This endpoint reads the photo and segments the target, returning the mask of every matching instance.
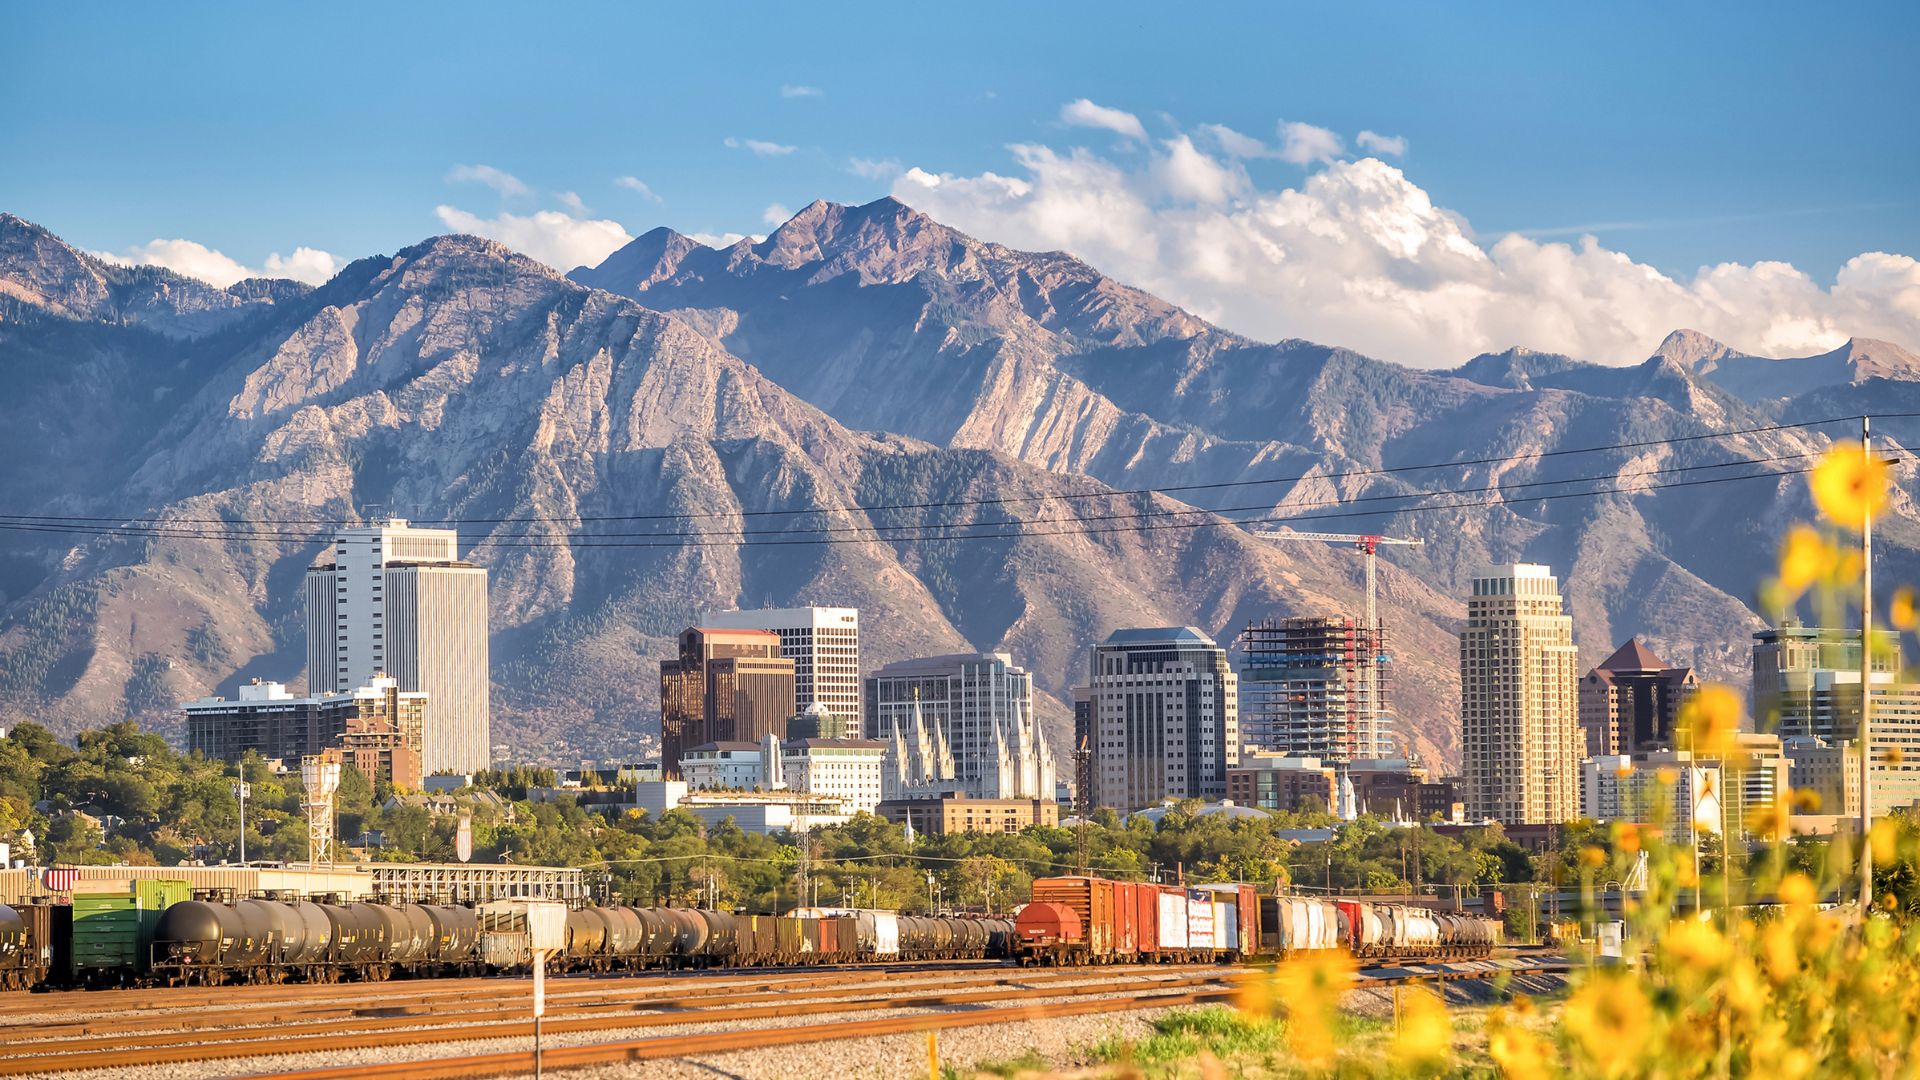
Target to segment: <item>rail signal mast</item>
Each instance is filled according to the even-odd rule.
[[[1388,537],[1383,535],[1306,532],[1285,529],[1273,531],[1255,530],[1254,535],[1267,540],[1352,544],[1363,553],[1365,564],[1365,622],[1370,638],[1371,655],[1363,676],[1366,695],[1366,730],[1371,744],[1367,749],[1368,755],[1377,754],[1380,735],[1379,668],[1387,659],[1382,650],[1377,608],[1377,578],[1376,554],[1380,545],[1422,547],[1425,539]]]

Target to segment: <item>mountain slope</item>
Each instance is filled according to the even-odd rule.
[[[17,219],[0,220],[0,369],[16,392],[0,402],[0,506],[73,518],[158,521],[170,535],[0,530],[0,717],[35,716],[68,728],[134,715],[166,725],[174,703],[258,674],[298,682],[304,647],[298,584],[328,527],[375,511],[463,523],[462,547],[490,569],[497,735],[517,752],[558,760],[643,753],[657,718],[657,665],[678,629],[712,607],[842,603],[863,607],[868,667],[920,652],[1007,648],[1036,673],[1057,736],[1089,645],[1119,625],[1197,623],[1226,640],[1253,617],[1359,609],[1361,560],[1340,547],[1260,539],[1198,513],[1291,518],[1300,528],[1423,536],[1429,543],[1382,558],[1382,613],[1394,631],[1396,712],[1419,750],[1445,763],[1456,754],[1457,629],[1467,578],[1485,563],[1549,561],[1561,575],[1585,659],[1596,663],[1629,636],[1718,678],[1743,679],[1755,614],[1743,600],[1770,566],[1781,523],[1809,512],[1798,475],[1834,430],[1777,430],[1780,415],[1920,393],[1891,362],[1788,402],[1748,401],[1713,378],[1736,353],[1683,335],[1638,368],[1600,368],[1522,350],[1474,359],[1453,373],[1420,372],[1313,342],[1260,343],[1224,332],[1061,253],[1025,253],[968,238],[888,199],[861,208],[813,204],[765,240],[714,250],[662,229],[567,277],[485,240],[448,236],[352,264],[316,291],[279,283],[223,290],[96,261]],[[1882,567],[1894,580],[1920,579],[1920,528],[1904,492],[1883,527]]]
[[[1079,673],[1080,649],[1120,624],[1201,621],[1226,628],[1263,614],[1352,601],[1351,561],[1335,551],[1273,549],[1229,528],[1112,529],[1101,519],[1140,502],[1051,498],[1090,486],[990,451],[938,448],[907,437],[855,433],[789,393],[685,321],[583,286],[485,240],[444,236],[385,258],[359,260],[318,291],[280,306],[269,321],[191,341],[194,366],[151,426],[130,435],[129,467],[71,481],[58,503],[78,516],[151,518],[184,537],[34,535],[15,539],[16,589],[0,623],[0,711],[53,718],[64,729],[133,714],[164,725],[174,703],[258,674],[298,682],[304,647],[299,578],[326,538],[320,522],[356,520],[373,505],[414,519],[471,521],[461,544],[490,569],[499,740],[549,759],[642,752],[657,713],[657,662],[700,611],[736,604],[849,603],[864,608],[867,664],[961,648],[1010,648],[1041,675],[1047,717],[1064,744],[1065,688]],[[1442,658],[1455,603],[1395,573],[1388,584],[1420,609],[1404,632]],[[826,506],[921,504],[984,499],[1031,501],[865,514],[741,518],[747,512]],[[1428,716],[1445,714],[1446,664],[1410,661],[1406,701]],[[956,542],[918,534],[966,531],[1006,519],[1039,520],[1030,537]],[[46,505],[49,492],[9,473],[5,503]],[[82,323],[47,316],[32,329],[41,344]],[[860,526],[920,527],[910,539],[877,540]],[[840,530],[833,544],[792,544],[817,526]],[[27,361],[25,338],[0,348],[0,366]],[[1437,728],[1422,749],[1444,755],[1449,733]],[[173,339],[146,334],[147,357]],[[1150,499],[1149,510],[1180,510],[1170,499]],[[124,387],[101,399],[141,396]]]
[[[888,198],[859,208],[815,203],[761,242],[706,250],[660,230],[574,278],[688,315],[783,384],[851,426],[905,431],[953,447],[989,447],[1049,469],[1081,472],[1119,487],[1187,485],[1198,505],[1300,514],[1301,527],[1425,536],[1429,546],[1388,556],[1444,595],[1461,596],[1478,566],[1524,558],[1552,562],[1566,583],[1579,643],[1594,662],[1635,633],[1725,679],[1745,679],[1749,634],[1760,622],[1744,601],[1771,567],[1776,526],[1809,510],[1797,476],[1703,485],[1696,482],[1803,468],[1832,431],[1771,431],[1720,440],[1702,434],[1773,425],[1779,405],[1730,374],[1750,359],[1702,335],[1678,331],[1642,366],[1612,369],[1522,350],[1476,359],[1454,372],[1416,371],[1310,341],[1254,342],[1210,326],[1059,253],[1025,253],[970,239]],[[1839,383],[1833,358],[1763,362],[1816,386]],[[1877,362],[1848,368],[1905,378],[1898,354],[1872,346]],[[1464,509],[1401,511],[1424,491],[1464,492],[1424,503],[1473,503]],[[1887,548],[1890,565],[1918,570],[1911,544]],[[1596,489],[1621,489],[1598,499],[1535,498]],[[1329,509],[1330,499],[1374,501]]]

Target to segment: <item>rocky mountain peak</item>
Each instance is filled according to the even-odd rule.
[[[854,207],[816,200],[777,228],[754,251],[761,262],[786,269],[825,263],[816,276],[822,278],[849,272],[858,274],[864,283],[903,281],[923,271],[949,272],[957,259],[966,259],[971,253],[959,235],[890,197]]]
[[[110,291],[99,261],[68,245],[46,229],[11,214],[0,214],[0,294],[64,315],[92,318],[111,301]]]
[[[690,255],[707,249],[699,242],[672,229],[662,226],[646,232],[614,252],[596,267],[577,267],[567,275],[572,279],[586,285],[625,295],[635,295],[660,282],[672,278]]]
[[[240,316],[309,291],[293,282],[243,282],[224,290],[157,265],[130,266],[106,261],[70,245],[45,228],[11,214],[0,214],[0,295],[66,318],[132,324],[174,337],[192,337],[227,325]]]
[[[1856,337],[1827,355],[1850,366],[1854,381],[1876,378],[1909,380],[1920,379],[1920,355],[1896,344],[1882,340]]]
[[[1668,359],[1689,370],[1694,370],[1705,364],[1710,364],[1742,354],[1725,344],[1697,331],[1682,328],[1673,331],[1660,343],[1653,356]]]

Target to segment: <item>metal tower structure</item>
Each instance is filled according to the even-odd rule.
[[[339,749],[329,749],[318,755],[309,755],[302,758],[301,770],[304,789],[303,804],[308,824],[309,866],[332,865],[333,857],[335,796],[339,786],[343,759]]]
[[[1424,539],[1390,537],[1374,534],[1353,534],[1306,532],[1285,529],[1273,531],[1254,531],[1255,536],[1267,540],[1351,544],[1363,553],[1365,569],[1365,621],[1375,653],[1366,667],[1365,679],[1368,711],[1367,729],[1375,745],[1368,748],[1369,756],[1378,752],[1380,733],[1379,698],[1379,668],[1388,659],[1378,650],[1381,639],[1377,608],[1377,577],[1376,554],[1380,546],[1424,546]]]

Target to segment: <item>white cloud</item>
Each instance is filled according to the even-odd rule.
[[[656,203],[664,201],[644,182],[633,175],[625,175],[615,178],[614,185],[635,192]]]
[[[1379,154],[1384,154],[1402,158],[1407,150],[1407,140],[1401,136],[1387,136],[1368,130],[1362,130],[1355,138],[1356,145],[1364,150]]]
[[[1344,147],[1338,135],[1327,129],[1300,122],[1281,121],[1278,126],[1281,145],[1277,156],[1284,160],[1301,166],[1317,162],[1331,162],[1343,153]]]
[[[1135,115],[1118,109],[1098,105],[1083,97],[1064,106],[1060,109],[1059,120],[1070,125],[1105,129],[1137,141],[1144,142],[1148,139],[1143,126]]]
[[[251,269],[223,253],[194,241],[177,239],[156,239],[122,253],[94,252],[95,257],[118,264],[159,266],[223,288],[248,278],[288,278],[316,285],[326,282],[345,265],[345,261],[327,252],[311,247],[297,247],[291,255],[269,254],[261,269]]]
[[[530,193],[528,186],[517,177],[488,165],[471,165],[459,164],[449,171],[445,178],[448,183],[471,182],[483,184],[494,189],[502,198],[524,196]]]
[[[735,232],[716,233],[702,232],[689,233],[689,238],[705,246],[722,249],[730,247],[744,239],[750,239],[757,242],[764,238]]]
[[[761,216],[763,223],[776,227],[784,223],[792,217],[793,213],[785,206],[776,202],[767,206]]]
[[[1010,147],[1017,169],[958,176],[911,167],[893,182],[894,196],[966,232],[1029,250],[1068,250],[1119,279],[1158,294],[1230,329],[1264,340],[1303,337],[1421,366],[1451,367],[1480,352],[1522,345],[1604,363],[1638,362],[1673,328],[1692,327],[1744,350],[1770,355],[1802,355],[1828,349],[1855,335],[1920,345],[1920,263],[1905,255],[1871,251],[1848,261],[1828,288],[1786,263],[1721,264],[1675,279],[1587,236],[1568,244],[1510,234],[1483,244],[1463,216],[1438,205],[1399,169],[1376,158],[1332,161],[1293,187],[1259,188],[1226,156],[1212,155],[1182,136],[1153,147],[1145,161],[1037,145]],[[1244,149],[1207,131],[1224,155]]]
[[[1275,156],[1275,152],[1258,139],[1219,124],[1203,124],[1197,129],[1208,136],[1228,156],[1242,158],[1258,158]]]
[[[902,170],[900,162],[894,159],[871,159],[851,157],[848,165],[849,171],[864,178],[878,180],[890,179],[898,175]]]
[[[1188,136],[1183,134],[1163,142],[1167,154],[1155,158],[1149,170],[1159,190],[1171,199],[1208,204],[1222,203],[1239,194],[1247,185],[1247,177],[1237,166],[1223,164],[1197,149]]]
[[[619,223],[611,220],[581,218],[560,211],[546,210],[524,216],[503,212],[492,218],[483,218],[456,207],[440,204],[435,213],[447,228],[492,239],[563,272],[582,265],[596,265],[607,256],[633,239]]]
[[[722,141],[727,148],[745,149],[758,156],[780,156],[793,153],[797,147],[758,139],[740,139],[729,136]]]
[[[264,275],[250,275],[288,278],[314,285],[321,284],[329,280],[345,266],[346,261],[325,251],[310,247],[302,246],[296,248],[290,256],[283,256],[277,253],[270,254],[264,262]]]
[[[556,200],[576,216],[585,216],[590,212],[579,195],[571,191],[557,193]]]
[[[820,88],[812,86],[787,84],[780,88],[780,97],[788,99],[818,97],[824,96],[824,92]]]

